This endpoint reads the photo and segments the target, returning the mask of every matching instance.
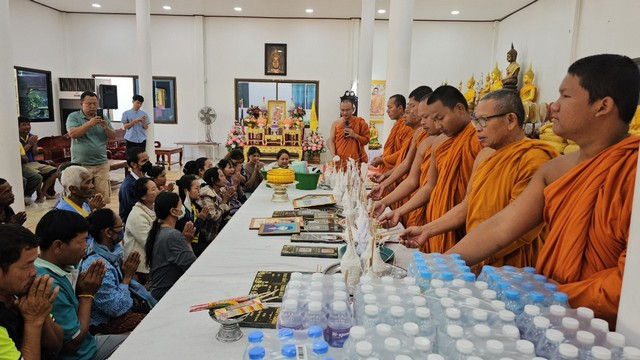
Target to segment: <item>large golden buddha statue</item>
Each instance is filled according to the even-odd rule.
[[[497,62],[494,68],[491,73],[491,82],[490,91],[493,91],[498,90],[503,88],[502,75],[502,74],[498,67],[498,66]]]
[[[476,96],[476,92],[474,89],[475,83],[476,83],[473,75],[473,73],[471,77],[467,82],[467,88],[465,92],[464,91],[464,96],[467,102],[469,110],[469,113],[473,113],[475,106]]]
[[[482,99],[490,90],[491,83],[491,79],[489,74],[487,74],[485,80],[484,84],[481,90],[480,91],[478,98],[478,101]]]
[[[513,42],[511,48],[507,53],[507,60],[509,63],[505,71],[506,75],[503,81],[504,89],[517,90],[518,79],[518,75],[520,70],[520,65],[516,61],[518,52],[514,49]]]
[[[534,74],[532,70],[532,65],[530,64],[528,69],[523,76],[523,80],[524,84],[519,93],[522,100],[523,104],[527,102],[535,102],[537,95],[537,88],[532,82],[534,78]]]

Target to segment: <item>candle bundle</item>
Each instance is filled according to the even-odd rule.
[[[215,301],[207,303],[195,305],[191,305],[189,312],[194,312],[206,310],[217,309],[221,309],[230,307],[250,301],[256,299],[263,301],[267,301],[271,296],[275,294],[275,290],[271,292],[263,293],[237,297]]]

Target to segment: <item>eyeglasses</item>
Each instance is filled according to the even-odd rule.
[[[490,119],[501,117],[510,113],[512,112],[507,112],[503,113],[489,116],[484,116],[476,117],[474,113],[472,116],[471,121],[474,126],[477,126],[478,124],[483,128],[487,126],[487,121],[492,120]]]

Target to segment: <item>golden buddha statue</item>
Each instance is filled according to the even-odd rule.
[[[379,135],[374,123],[372,121],[370,124],[370,139],[368,145],[369,149],[376,150],[374,149],[379,149],[383,146],[379,143],[378,137]]]
[[[480,91],[478,98],[478,102],[481,99],[490,91],[491,79],[489,74],[487,74],[485,80],[484,86],[483,87]]]
[[[498,90],[503,88],[502,75],[502,74],[498,67],[498,66],[497,62],[494,68],[491,73],[491,82],[490,91],[493,91]]]
[[[519,93],[522,100],[523,104],[527,102],[535,102],[537,94],[537,88],[532,82],[534,78],[534,74],[532,70],[532,66],[530,63],[528,70],[524,73],[523,78],[524,85],[521,89]]]
[[[474,89],[475,83],[476,83],[473,75],[473,73],[471,77],[467,82],[467,88],[465,92],[464,91],[464,96],[467,102],[469,110],[469,113],[473,113],[475,106],[476,96],[476,92]]]
[[[504,89],[517,90],[518,79],[518,75],[520,70],[520,65],[516,61],[517,56],[517,52],[514,48],[512,43],[511,48],[507,53],[507,60],[509,64],[505,70],[506,75],[503,81]]]

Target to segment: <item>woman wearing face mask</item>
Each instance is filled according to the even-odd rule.
[[[197,259],[192,249],[191,241],[194,235],[195,228],[192,222],[186,222],[182,233],[176,229],[177,220],[183,217],[184,213],[182,202],[178,194],[163,192],[156,197],[154,205],[156,218],[150,231],[145,246],[145,251],[151,276],[151,293],[155,299],[160,300],[164,295],[191,265]]]
[[[200,197],[200,184],[201,180],[192,175],[183,175],[178,181],[179,196],[182,202],[183,216],[178,219],[176,226],[177,230],[182,231],[187,222],[193,222],[195,229],[195,234],[192,239],[192,245],[193,251],[197,257],[202,253],[208,244],[206,241],[200,241],[200,230],[209,214],[209,207],[201,207],[198,201]]]
[[[134,275],[140,261],[140,254],[136,251],[132,252],[123,262],[123,248],[121,244],[124,236],[124,226],[119,216],[108,208],[95,210],[87,219],[90,224],[89,233],[95,240],[89,245],[88,254],[80,265],[80,272],[85,271],[94,262],[100,260],[106,265],[106,271],[99,290],[94,294],[93,304],[90,316],[90,333],[115,334],[129,332],[133,330],[145,316],[145,313],[136,312],[132,295],[132,291],[143,297],[152,307],[156,302],[140,283],[134,279]]]
[[[233,189],[234,193],[233,197],[229,200],[229,204],[230,208],[229,213],[231,216],[235,214],[242,205],[240,198],[244,195],[240,187],[236,184],[234,180],[234,176],[236,169],[231,161],[225,159],[221,159],[218,164],[218,168],[221,169],[226,179],[226,183],[225,186],[227,190]]]
[[[138,251],[140,255],[140,263],[137,268],[136,275],[139,282],[144,285],[148,282],[149,269],[146,264],[146,257],[144,253],[144,248],[148,234],[156,217],[155,213],[153,209],[155,199],[159,192],[154,181],[145,177],[137,179],[134,185],[134,192],[138,201],[134,206],[129,215],[126,222],[124,240],[124,252],[126,257],[134,251]]]
[[[235,193],[234,189],[226,189],[226,179],[222,171],[216,167],[207,170],[204,174],[204,180],[207,185],[200,189],[200,198],[199,203],[203,208],[206,207],[210,210],[208,217],[204,222],[200,230],[200,239],[209,243],[214,240],[224,224],[226,224],[226,216],[230,209],[229,202]]]

